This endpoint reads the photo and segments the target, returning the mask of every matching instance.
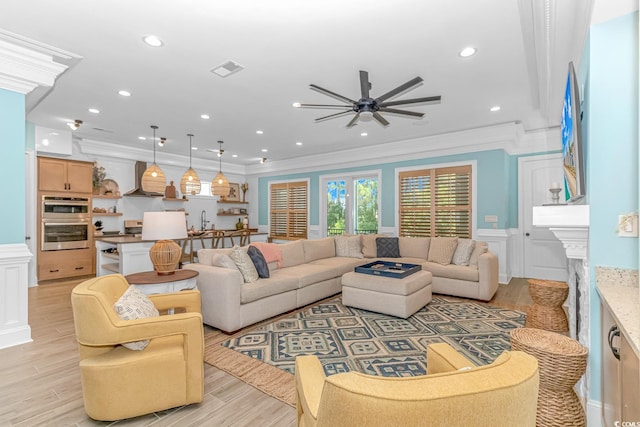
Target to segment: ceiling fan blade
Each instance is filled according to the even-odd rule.
[[[373,115],[374,120],[376,120],[381,126],[385,127],[389,125],[390,124],[382,115],[377,112],[374,112]]]
[[[380,107],[384,107],[397,105],[414,104],[418,103],[425,104],[438,104],[441,100],[441,96],[431,96],[433,97],[414,98],[416,99],[401,100],[386,102],[379,104]]]
[[[332,114],[327,116],[325,116],[315,119],[315,123],[330,119],[343,116],[344,115],[349,114],[354,112],[351,110],[348,111],[345,111],[337,113]]]
[[[420,118],[424,116],[424,113],[415,112],[411,111],[401,110],[391,108],[381,107],[379,111],[393,114],[409,116],[416,117],[420,117]]]
[[[360,70],[360,76],[361,94],[362,98],[369,98],[369,93],[371,86],[370,81],[369,83],[368,72],[366,71]]]
[[[314,90],[325,95],[332,97],[339,100],[353,104],[356,102],[346,97],[318,86],[314,84],[310,84],[310,89]]]
[[[406,91],[412,89],[421,83],[424,80],[420,77],[416,77],[392,90],[375,99],[379,104],[386,100]]]
[[[354,117],[347,125],[347,126],[345,127],[350,128],[356,125],[360,117],[360,113],[358,111]]]
[[[295,108],[308,108],[329,109],[344,109],[353,110],[353,106],[351,105],[339,105],[317,104],[300,104]]]

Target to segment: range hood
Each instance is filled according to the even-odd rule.
[[[136,161],[135,166],[135,176],[134,178],[135,188],[131,190],[124,194],[124,196],[135,197],[161,197],[165,195],[163,193],[149,192],[142,190],[142,179],[143,175],[147,168],[146,162]]]

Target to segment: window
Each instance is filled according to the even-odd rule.
[[[399,219],[399,236],[427,237],[434,236],[457,236],[463,238],[471,238],[472,202],[471,165],[399,172],[399,204],[400,208]]]
[[[325,208],[326,226],[326,235],[361,234],[378,233],[378,213],[379,207],[378,176],[354,176],[342,178],[330,178],[324,180],[327,195]]]
[[[305,180],[300,182],[275,183],[270,185],[270,237],[275,239],[294,240],[307,238],[308,210],[308,184]]]

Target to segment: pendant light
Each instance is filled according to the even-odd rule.
[[[214,178],[212,182],[212,191],[213,195],[221,196],[221,198],[226,198],[229,194],[230,188],[228,179],[223,175],[221,168],[221,160],[223,152],[222,148],[221,148],[223,141],[218,141],[219,145],[219,150],[218,154],[219,158],[219,172]]]
[[[155,133],[159,126],[153,125],[149,126],[153,129],[153,154],[154,156],[152,165],[146,169],[142,177],[141,183],[143,191],[164,194],[166,183],[166,179],[163,172],[156,163],[155,150]]]
[[[189,138],[189,157],[190,159],[189,168],[182,177],[180,185],[180,189],[183,195],[196,195],[200,193],[201,189],[201,183],[198,175],[192,167],[192,140],[193,134],[186,134]]]

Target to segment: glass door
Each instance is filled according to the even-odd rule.
[[[360,234],[377,233],[379,225],[378,213],[379,209],[379,195],[378,186],[379,178],[375,176],[351,176],[342,178],[329,178],[324,181],[326,192],[326,199],[324,204],[326,221],[324,225],[327,236],[347,234]]]

